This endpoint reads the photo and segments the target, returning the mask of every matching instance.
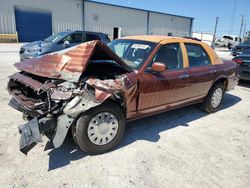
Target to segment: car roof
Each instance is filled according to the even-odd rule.
[[[185,38],[168,36],[158,35],[137,35],[133,36],[128,36],[119,38],[119,39],[123,39],[138,40],[146,41],[150,42],[159,43],[163,41],[170,41],[183,42],[200,43],[199,41],[191,39]]]
[[[69,33],[82,32],[94,34],[98,34],[107,35],[105,33],[97,32],[89,31],[75,30],[65,30],[67,31],[62,31],[62,33],[67,33],[71,34]]]
[[[224,35],[221,37],[226,37],[224,36],[229,37],[227,36],[231,37],[236,38],[241,38],[239,36],[233,35]]]

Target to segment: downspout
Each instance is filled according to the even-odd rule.
[[[84,11],[85,7],[85,0],[82,0],[82,19],[83,17],[82,22],[82,30],[85,31],[85,9]]]
[[[149,16],[150,12],[148,11],[147,11],[147,35],[149,35],[149,18],[150,14]]]

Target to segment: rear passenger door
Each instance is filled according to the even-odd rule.
[[[213,72],[211,59],[206,51],[200,44],[190,43],[184,43],[187,52],[189,65],[188,71],[189,75],[188,82],[188,91],[187,96],[189,96],[190,100],[202,98],[207,95],[208,92],[213,81],[212,74]]]

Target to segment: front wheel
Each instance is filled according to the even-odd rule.
[[[76,136],[77,143],[81,149],[91,154],[100,154],[112,150],[121,140],[125,131],[125,118],[124,114],[122,110],[118,105],[111,101],[107,101],[102,104],[101,105],[87,111],[81,115],[78,119],[76,123],[75,138]]]
[[[219,108],[223,99],[224,95],[224,88],[222,83],[218,83],[212,87],[209,92],[204,102],[203,103],[203,107],[206,112],[211,113],[218,111]]]

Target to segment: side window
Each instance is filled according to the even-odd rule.
[[[65,41],[69,41],[71,43],[81,43],[82,41],[82,33],[73,33],[75,34],[71,34],[64,38],[63,41],[64,42]]]
[[[96,35],[92,34],[91,34],[86,34],[86,41],[99,40],[101,39]]]
[[[198,44],[195,44],[185,43],[185,46],[187,50],[188,57],[189,63],[189,67],[204,66],[211,64],[211,61],[207,53],[203,48],[203,47]]]
[[[171,70],[183,68],[183,62],[182,51],[179,43],[170,43],[172,44],[167,44],[161,47],[156,54],[153,59],[150,65],[150,67],[151,67],[153,63],[157,62],[165,64],[168,70]]]

